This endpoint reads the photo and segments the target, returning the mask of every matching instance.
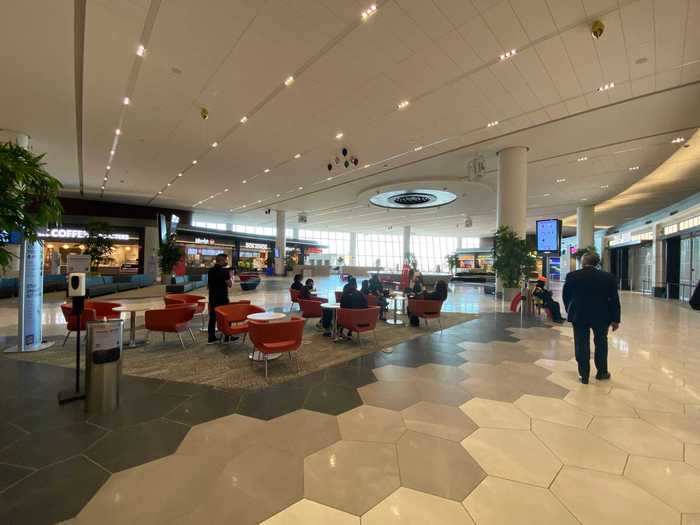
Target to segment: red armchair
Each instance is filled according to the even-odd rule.
[[[300,292],[301,291],[291,288],[289,288],[290,298],[291,301],[290,312],[292,311],[294,304],[299,302]]]
[[[358,341],[361,341],[360,333],[365,332],[372,331],[377,344],[375,328],[379,317],[380,308],[375,306],[362,309],[355,309],[339,308],[337,314],[337,321],[338,327],[347,329],[358,334]]]
[[[72,331],[73,332],[77,332],[78,328],[78,319],[77,315],[74,315],[72,309],[72,305],[68,304],[61,304],[61,309],[67,325],[67,334],[63,342],[64,347]],[[88,322],[96,320],[96,311],[92,308],[84,308],[84,309],[80,316],[80,330],[86,333]]]
[[[145,328],[150,331],[162,332],[164,342],[166,333],[176,333],[180,341],[183,348],[186,348],[180,332],[188,331],[194,343],[196,343],[196,339],[191,329],[191,322],[194,316],[196,309],[196,304],[183,304],[181,305],[173,305],[168,308],[149,310],[145,312]]]
[[[250,304],[246,301],[229,304],[216,307],[215,311],[218,330],[225,336],[236,336],[243,333],[242,344],[244,341],[249,329],[249,323],[247,316],[254,313],[265,312],[264,308]]]
[[[378,298],[376,295],[372,294],[367,294],[369,295],[366,295],[368,307],[379,306],[378,302]]]
[[[249,321],[249,332],[251,341],[255,348],[265,355],[265,377],[268,378],[268,354],[287,353],[291,360],[291,352],[297,351],[301,346],[305,321],[303,318],[293,317],[287,321],[267,323],[269,322]],[[300,364],[297,356],[297,369],[300,370]]]
[[[96,319],[121,319],[121,313],[113,311],[113,309],[122,305],[120,303],[103,301],[85,300],[85,308],[87,308],[95,310]]]
[[[327,299],[321,298],[317,298],[315,299],[308,299],[310,300],[299,299],[298,302],[302,315],[302,317],[306,319],[311,318],[318,318],[322,317],[323,313],[321,306],[322,303],[327,303]]]
[[[341,301],[342,295],[342,291],[335,291],[335,299],[336,303],[340,303]]]
[[[167,308],[173,305],[190,304],[196,305],[195,314],[200,316],[202,327],[204,329],[204,317],[203,313],[205,309],[205,303],[198,302],[206,297],[194,294],[181,293],[183,294],[168,294],[164,296],[165,307]]]
[[[438,319],[441,332],[442,330],[440,315],[443,302],[439,300],[413,299],[409,299],[407,307],[408,309],[409,315],[414,315],[421,319],[424,319],[427,325],[429,319]]]

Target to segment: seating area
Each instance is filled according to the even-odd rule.
[[[171,294],[183,294],[199,288],[205,287],[207,285],[208,277],[206,273],[198,274],[179,276],[175,276],[175,282],[173,283],[166,284],[166,293]]]

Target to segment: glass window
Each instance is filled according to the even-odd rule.
[[[423,236],[413,235],[411,238],[411,251],[414,255],[418,264],[418,269],[425,272],[446,271],[447,267],[446,256],[456,251],[459,245],[459,239],[456,237],[445,237]]]
[[[388,270],[400,270],[403,262],[402,236],[398,235],[370,234],[358,233],[356,236],[357,247],[356,251],[357,255],[357,264],[361,266],[375,267],[378,259],[381,267]]]

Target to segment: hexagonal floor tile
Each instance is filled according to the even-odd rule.
[[[560,399],[538,396],[524,395],[514,402],[515,406],[534,419],[538,419],[554,423],[582,428],[586,428],[593,417]]]
[[[592,415],[598,416],[615,417],[637,417],[634,409],[627,404],[619,400],[612,397],[606,393],[601,392],[594,389],[582,389],[577,391],[568,393],[564,400]]]
[[[176,451],[179,454],[218,457],[229,460],[246,448],[254,446],[260,433],[265,427],[266,423],[260,419],[234,414],[194,426],[189,431]]]
[[[630,390],[622,388],[613,388],[610,393],[611,396],[624,402],[635,408],[680,414],[684,414],[684,409],[683,404],[663,397],[659,395],[648,392]]]
[[[563,464],[529,431],[485,428],[481,428],[463,440],[462,444],[487,473],[490,475],[545,487],[547,488]]]
[[[478,426],[483,427],[514,429],[530,430],[530,418],[523,412],[511,403],[478,398],[474,398],[461,405],[460,409],[475,422]]]
[[[612,388],[609,383],[602,381],[599,382],[592,379],[588,385],[582,385],[579,380],[577,371],[556,371],[546,377],[545,380],[560,386],[572,392],[580,390],[585,386],[587,390],[592,390],[599,391],[603,393],[609,393]]]
[[[262,525],[296,525],[319,524],[348,525],[360,525],[360,518],[339,510],[311,501],[307,499],[303,499],[260,524]]]
[[[402,437],[397,444],[402,485],[438,496],[458,501],[463,500],[486,475],[480,466],[458,443],[411,431],[407,431]]]
[[[414,383],[420,400],[449,406],[458,407],[473,397],[472,395],[459,385],[449,384],[444,384],[440,382],[431,380],[418,380]]]
[[[457,384],[465,379],[467,377],[461,368],[457,367],[430,363],[414,368],[416,377],[422,379],[445,383]]]
[[[376,377],[380,381],[412,381],[417,379],[414,367],[407,367],[391,364],[374,369],[373,371]]]
[[[575,517],[546,489],[512,481],[488,476],[464,501],[464,505],[479,525],[501,525],[509,523],[517,523],[521,525],[579,525]]]
[[[571,467],[564,467],[551,486],[551,490],[584,525],[654,525],[680,523],[680,514],[675,510],[630,481],[621,476],[590,470]],[[595,494],[595,504],[591,503],[591,494]]]
[[[341,441],[304,459],[304,496],[308,499],[360,516],[398,488],[400,484],[399,473],[395,445],[388,444]]]
[[[468,377],[465,381],[461,382],[461,386],[469,393],[475,397],[497,401],[506,402],[513,402],[523,395],[522,391],[510,385],[479,377]]]
[[[381,381],[360,387],[358,392],[365,404],[393,410],[402,410],[414,404],[420,400],[414,382],[404,381]]]
[[[604,440],[583,429],[543,421],[534,420],[532,431],[551,451],[555,453],[564,464],[618,474],[622,474],[628,457],[627,453]]]
[[[336,417],[327,414],[301,409],[268,421],[254,441],[258,444],[262,443],[272,448],[292,453],[305,457],[334,443],[341,439]]]
[[[337,415],[361,405],[362,401],[355,387],[351,387],[335,384],[325,383],[312,387],[309,391],[303,406],[305,409],[332,415]]]
[[[395,443],[406,430],[401,414],[398,412],[368,405],[363,405],[337,416],[340,433],[343,439],[347,440],[391,443]]]
[[[368,512],[362,518],[362,525],[368,525],[474,525],[473,521],[460,503],[410,489],[402,486],[396,491]]]
[[[700,415],[691,416],[665,413],[638,409],[637,411],[640,417],[667,433],[685,442],[700,445]]]
[[[643,488],[660,499],[683,513],[700,513],[700,471],[684,462],[635,456],[631,456],[625,471],[625,476],[634,481]]]
[[[638,418],[624,418],[596,417],[588,428],[590,432],[608,441],[631,454],[670,459],[683,460],[683,443],[643,420]]]
[[[191,456],[172,455],[112,475],[105,485],[101,488],[78,515],[79,520],[88,523],[136,523],[150,519],[157,515],[159,522],[165,523],[191,510],[202,501],[225,466],[218,458],[206,458]]]
[[[460,441],[473,432],[478,428],[476,424],[466,416],[464,412],[458,408],[426,402],[420,402],[400,412],[407,428],[411,430],[454,441]]]

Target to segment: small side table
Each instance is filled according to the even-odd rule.
[[[286,317],[286,314],[274,312],[259,312],[247,316],[246,319],[250,320],[267,322],[272,321],[280,320]],[[265,354],[257,350],[255,350],[249,354],[249,360],[263,362],[265,361]],[[267,354],[267,360],[273,360],[278,358],[282,355],[278,353],[278,354]]]
[[[322,303],[320,308],[326,309],[331,311],[332,315],[331,328],[332,328],[331,333],[331,337],[334,341],[337,337],[337,312],[340,308],[340,304],[336,303]]]
[[[398,301],[405,302],[406,296],[396,294],[391,296],[391,300],[392,300],[394,304],[393,311],[393,319],[387,319],[386,322],[392,325],[403,325],[405,321],[397,318],[398,308]],[[403,306],[402,309],[403,311]]]

